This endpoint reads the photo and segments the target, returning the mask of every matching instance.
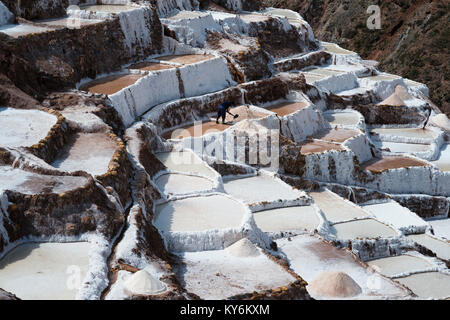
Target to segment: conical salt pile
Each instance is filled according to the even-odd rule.
[[[243,238],[232,245],[226,248],[226,250],[230,255],[238,257],[254,257],[260,255],[260,252],[258,248],[250,241],[246,238]]]
[[[162,282],[155,278],[145,270],[140,270],[132,275],[126,280],[124,284],[126,289],[131,293],[135,295],[152,295],[159,294],[167,290],[166,286]]]
[[[325,297],[350,297],[358,295],[362,292],[361,288],[350,276],[345,273],[341,272],[326,272],[321,274],[308,284],[308,290],[314,295]]]
[[[395,92],[389,97],[380,103],[378,104],[382,105],[399,106],[404,106],[406,105],[405,101],[413,99],[414,98],[410,95],[405,87],[399,85],[395,88]]]

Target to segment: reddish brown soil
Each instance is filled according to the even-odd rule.
[[[284,103],[277,104],[269,107],[269,110],[276,113],[281,117],[291,114],[306,107],[309,104],[302,102],[294,102],[296,103],[288,102],[282,102]]]
[[[139,74],[121,74],[119,75],[114,75],[105,77],[88,83],[80,87],[80,90],[89,92],[94,93],[110,95],[115,93],[126,87],[127,87],[133,84],[145,75]]]
[[[412,167],[429,166],[425,162],[405,157],[387,157],[383,158],[380,158],[369,161],[363,164],[362,169],[370,171],[374,173],[379,173],[391,169],[396,169],[401,168]]]

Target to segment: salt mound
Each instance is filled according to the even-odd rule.
[[[406,88],[400,85],[399,85],[395,88],[395,92],[389,97],[380,103],[378,104],[382,105],[399,106],[404,106],[406,105],[405,101],[407,101],[413,99],[413,98],[408,92]]]
[[[321,274],[308,284],[308,290],[315,295],[325,297],[350,297],[358,295],[362,292],[361,288],[350,276],[345,273],[341,272],[326,272]]]
[[[439,127],[444,128],[448,130],[450,130],[450,121],[446,115],[442,113],[437,115],[432,118],[432,123]]]
[[[250,241],[246,238],[243,238],[232,245],[226,248],[226,250],[230,255],[238,257],[252,257],[259,256],[260,252],[258,248]]]
[[[135,295],[153,295],[161,293],[167,290],[166,286],[160,281],[144,270],[140,270],[132,275],[125,281],[124,285],[127,290],[131,293]]]

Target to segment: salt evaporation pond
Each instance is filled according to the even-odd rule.
[[[37,33],[41,33],[51,31],[54,29],[34,25],[22,24],[8,24],[6,25],[0,26],[0,32],[4,33],[11,37],[16,38],[27,35]]]
[[[350,54],[354,54],[354,52],[344,49],[340,47],[336,44],[332,43],[325,43],[321,42],[321,44],[325,49],[327,51],[336,54],[343,54],[347,55]]]
[[[395,136],[400,137],[410,138],[429,139],[435,139],[437,136],[437,134],[431,130],[419,128],[375,128],[370,130],[371,135],[372,134],[378,134]]]
[[[326,130],[318,133],[314,135],[314,138],[317,139],[323,140],[328,142],[341,143],[354,137],[360,134],[360,132],[356,130],[347,129],[343,129],[333,128],[335,129]]]
[[[439,158],[435,161],[430,161],[435,165],[442,171],[449,172],[450,170],[450,146],[449,144],[445,144],[440,151],[440,153]]]
[[[205,176],[213,178],[218,174],[212,169],[204,163],[201,160],[198,156],[191,152],[187,151],[175,151],[173,152],[163,152],[155,154],[155,155],[162,164],[170,170],[175,171]]]
[[[429,221],[430,225],[433,227],[434,233],[436,236],[450,240],[450,218],[446,218],[448,219],[444,219]]]
[[[377,259],[365,262],[370,266],[375,268],[379,272],[387,277],[391,277],[406,273],[422,271],[434,266],[424,259],[419,257],[404,254],[404,255],[395,256]]]
[[[323,115],[328,122],[333,125],[341,125],[354,126],[358,125],[358,124],[360,120],[360,116],[357,112],[349,111],[339,112],[331,111],[327,111],[323,113]]]
[[[62,17],[50,19],[36,20],[32,22],[35,23],[43,26],[43,27],[47,26],[54,27],[66,27],[70,29],[78,29],[84,26],[96,24],[101,22],[104,20],[87,19],[83,19],[64,16],[66,17]]]
[[[180,64],[184,65],[197,63],[200,62],[213,59],[216,56],[209,54],[202,54],[204,55],[196,54],[188,54],[184,55],[171,55],[158,57],[154,58],[162,62],[168,62]]]
[[[225,191],[229,194],[237,198],[242,200],[249,205],[262,202],[269,202],[281,200],[295,200],[302,197],[302,193],[281,181],[269,176],[256,176],[254,177],[231,180],[224,182]]]
[[[208,195],[210,196],[188,198],[169,202],[156,206],[156,215],[153,221],[154,225],[161,231],[166,233],[171,232],[190,232],[211,230],[215,229],[238,228],[242,223],[246,208],[240,203],[228,197],[221,195]]]
[[[121,5],[110,5],[104,4],[106,5],[90,5],[80,6],[80,9],[85,11],[98,12],[114,13],[118,13],[135,9],[140,7]]]
[[[347,250],[337,248],[331,244],[324,241],[317,237],[309,235],[300,235],[289,239],[285,238],[276,240],[279,251],[283,253],[286,257],[292,270],[301,276],[305,281],[310,282],[324,272],[334,272],[339,271],[347,273],[351,278],[355,280],[362,289],[362,294],[356,298],[364,299],[387,298],[385,297],[400,298],[407,296],[407,292],[392,281],[370,271]],[[373,291],[372,284],[377,283],[377,289]]]
[[[128,69],[132,70],[135,69],[145,71],[158,71],[176,68],[176,66],[162,63],[152,62],[141,62],[129,66]]]
[[[58,157],[51,165],[55,167],[68,172],[74,172],[80,170],[85,171],[93,175],[102,175],[108,171],[108,166],[114,154],[117,147],[115,142],[111,139],[107,133],[78,133],[74,138],[74,140],[62,151]]]
[[[281,103],[269,106],[268,109],[269,110],[276,113],[278,116],[283,117],[283,116],[291,114],[304,108],[309,105],[305,102],[283,102]]]
[[[341,144],[331,143],[323,141],[311,141],[313,142],[308,142],[301,146],[301,153],[305,155],[311,153],[323,153],[327,151],[331,151],[333,150],[340,151],[344,151],[345,149]]]
[[[118,92],[123,89],[134,84],[141,78],[146,75],[140,74],[125,74],[121,73],[123,74],[119,74],[108,76],[94,80],[80,86],[80,90],[85,91],[92,93],[111,95]]]
[[[266,9],[265,13],[272,16],[284,17],[288,19],[290,23],[291,22],[297,22],[301,21],[297,13],[291,10],[287,9],[271,8],[267,8],[269,9]]]
[[[403,157],[400,156],[396,157],[391,157],[375,158],[369,161],[362,164],[362,169],[365,170],[370,171],[374,173],[380,173],[387,170],[393,169],[397,169],[411,167],[423,167],[430,166],[426,162],[414,159],[415,158]]]
[[[312,231],[318,228],[320,221],[317,214],[312,206],[298,206],[294,207],[290,207],[268,210],[254,213],[254,218],[257,225],[263,232],[274,232],[297,231]]]
[[[279,265],[263,254],[255,256],[235,256],[226,250],[218,250],[214,251],[192,252],[183,253],[180,257],[181,263],[173,268],[180,282],[185,289],[197,295],[202,299],[225,299],[240,294],[247,294],[255,291],[260,292],[273,289],[284,286],[287,286],[296,279]]]
[[[54,176],[37,174],[22,170],[13,168],[9,166],[0,166],[0,188],[6,190],[13,190],[20,193],[33,195],[43,193],[63,193],[83,186],[88,182],[87,178],[79,176]]]
[[[89,256],[90,244],[87,242],[76,242],[74,243],[32,243],[20,245],[8,253],[4,258],[0,260],[0,288],[13,293],[23,300],[74,300],[78,290],[88,270],[89,264]]]
[[[380,141],[378,142],[374,141],[374,144],[383,149],[388,149],[393,153],[420,153],[424,152],[431,151],[431,145],[423,144],[402,143],[392,142],[386,142]]]
[[[331,228],[331,232],[339,239],[368,239],[392,237],[398,236],[397,232],[393,229],[386,225],[374,219],[365,219],[361,220],[357,220],[349,222],[334,224]]]
[[[407,277],[394,279],[397,281],[408,287],[412,291],[420,298],[425,299],[442,299],[450,297],[450,275],[437,272],[428,272],[415,274]]]
[[[447,241],[442,240],[442,241],[425,234],[419,234],[415,235],[411,235],[407,236],[407,238],[416,242],[420,245],[430,250],[435,253],[437,257],[446,260],[450,260],[450,243]]]
[[[398,229],[407,228],[412,228],[417,230],[418,228],[424,232],[428,225],[423,219],[419,217],[408,209],[402,206],[398,203],[394,201],[389,201],[387,202],[363,206],[363,208],[371,213],[379,220],[384,222],[389,223]]]
[[[164,174],[157,178],[155,182],[159,189],[168,195],[186,194],[191,193],[202,192],[207,191],[213,189],[214,185],[212,181],[203,177],[174,173],[170,173],[168,174]]]
[[[51,128],[56,124],[57,120],[56,116],[40,110],[26,110],[10,108],[0,108],[0,146],[9,147],[29,147],[37,143],[41,140],[46,137]]]
[[[167,19],[172,20],[192,19],[208,16],[206,15],[210,14],[206,12],[194,11],[179,11],[174,14],[167,17]]]
[[[313,199],[325,216],[327,220],[333,223],[350,220],[358,218],[363,218],[368,216],[368,213],[357,206],[351,204],[332,192],[327,190],[320,192],[314,192],[308,193]]]

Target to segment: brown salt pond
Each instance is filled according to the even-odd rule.
[[[312,141],[302,145],[301,149],[301,153],[303,154],[318,153],[322,153],[328,151],[336,150],[337,151],[344,151],[345,149],[342,145],[321,141]]]
[[[92,93],[103,94],[110,95],[116,93],[125,88],[137,82],[141,78],[146,75],[140,74],[118,74],[104,77],[90,82],[80,86],[79,90],[86,91]]]
[[[221,123],[222,119],[219,119],[219,124],[217,124],[215,118],[214,120],[202,122],[201,124],[193,124],[189,125],[167,132],[162,136],[166,139],[181,139],[189,137],[200,137],[206,134],[216,132],[221,132],[227,129],[238,122],[244,120],[255,119],[259,119],[267,116],[267,114],[261,112],[255,111],[246,106],[240,106],[235,108],[230,109],[230,112],[235,115],[239,115],[240,116],[236,119],[227,113],[225,121],[227,122],[224,124]]]
[[[70,144],[66,147],[52,164],[55,167],[65,171],[72,172],[82,170],[94,175],[100,175],[107,172],[109,163],[111,160],[117,147],[115,141],[111,139],[107,133],[79,133],[74,137]]]
[[[291,114],[308,106],[308,103],[304,102],[281,102],[283,103],[276,104],[268,107],[268,111],[269,110],[278,114],[278,116],[282,117]]]
[[[210,54],[188,54],[186,55],[171,55],[159,57],[154,58],[156,59],[156,60],[181,64],[183,65],[192,64],[208,60],[215,58],[215,56]]]
[[[329,142],[334,142],[341,143],[360,134],[360,132],[356,130],[346,129],[333,129],[329,130],[320,132],[313,137],[317,139],[323,140]]]
[[[28,24],[8,24],[6,25],[0,26],[0,32],[6,34],[11,37],[16,38],[32,34],[42,33],[54,30],[52,29],[47,27]]]
[[[145,71],[157,71],[171,69],[176,67],[177,66],[162,63],[150,62],[140,62],[142,63],[137,63],[129,66],[128,69],[135,69]]]
[[[379,173],[383,172],[387,170],[411,167],[425,167],[429,165],[422,161],[407,157],[385,157],[383,158],[378,158],[371,160],[367,162],[362,165],[363,170],[367,170],[375,173]]]

